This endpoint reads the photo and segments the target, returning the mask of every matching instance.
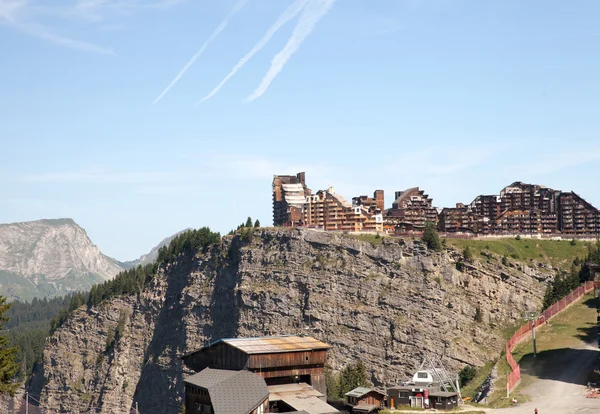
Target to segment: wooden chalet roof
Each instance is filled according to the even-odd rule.
[[[222,339],[221,341],[248,354],[278,353],[328,349],[330,346],[311,337],[291,336],[275,336],[271,337],[244,338]]]
[[[236,338],[220,339],[213,342],[200,349],[189,352],[181,357],[183,359],[221,343],[224,343],[250,355],[307,351],[320,350],[328,350],[330,346],[314,338],[306,336],[269,336],[265,337],[243,338]]]

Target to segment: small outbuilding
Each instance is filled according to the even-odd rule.
[[[385,398],[385,393],[376,389],[371,388],[367,387],[358,387],[345,394],[345,404],[352,407],[366,404],[368,405],[383,406]]]
[[[448,392],[436,391],[429,394],[430,407],[435,409],[448,410],[452,409],[458,406],[458,393],[454,392]]]

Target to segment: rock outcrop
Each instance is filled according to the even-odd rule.
[[[57,219],[7,224],[0,224],[0,292],[12,298],[27,299],[52,295],[57,293],[78,290],[89,290],[92,284],[112,278],[122,269],[114,260],[104,255],[91,241],[84,230],[71,219]]]
[[[497,260],[483,258],[456,269],[461,255],[454,251],[431,253],[420,241],[389,238],[376,239],[377,245],[359,240],[349,235],[294,229],[278,230],[258,229],[246,234],[225,237],[220,245],[194,257],[180,257],[177,262],[161,267],[149,286],[137,295],[111,299],[92,309],[80,308],[48,339],[44,353],[44,361],[32,383],[32,392],[53,409],[83,411],[93,406],[105,413],[127,412],[137,402],[141,413],[178,413],[183,397],[183,377],[189,373],[179,359],[185,353],[203,346],[207,341],[224,337],[291,334],[312,335],[332,345],[327,364],[335,371],[360,358],[365,362],[372,382],[376,385],[391,385],[413,373],[425,355],[440,356],[449,369],[458,370],[468,363],[478,366],[498,357],[504,345],[503,328],[519,319],[524,311],[539,308],[545,288],[543,280],[553,275],[543,270],[504,266]]]

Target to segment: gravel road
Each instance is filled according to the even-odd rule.
[[[522,391],[531,396],[531,402],[517,405],[519,406],[498,410],[489,410],[490,413],[507,414],[533,414],[536,407],[540,414],[600,413],[600,399],[587,399],[585,385],[587,376],[600,356],[599,350],[592,346],[586,345],[578,349],[567,349],[551,351],[535,361],[529,360],[521,364],[522,372],[535,377],[535,382]]]

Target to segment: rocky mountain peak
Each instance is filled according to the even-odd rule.
[[[5,224],[0,224],[0,293],[16,298],[26,299],[36,296],[40,297],[73,290],[89,289],[92,284],[112,278],[123,269],[116,261],[104,255],[92,242],[83,228],[70,218],[60,218]]]

